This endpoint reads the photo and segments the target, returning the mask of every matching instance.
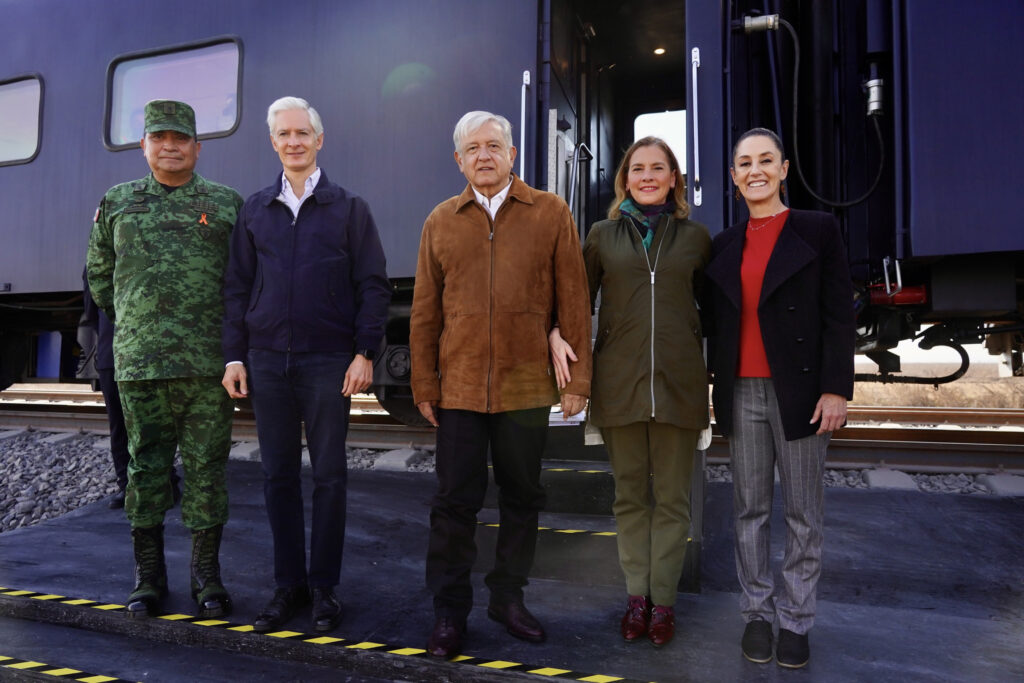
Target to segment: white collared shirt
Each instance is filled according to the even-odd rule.
[[[473,186],[473,190],[477,200],[488,212],[493,220],[498,210],[506,198],[510,189],[512,182],[510,177],[508,184],[499,192],[489,199],[478,191]]]
[[[282,189],[277,198],[289,208],[296,218],[302,204],[312,193],[321,176],[321,171],[318,166],[311,175],[305,180],[304,187],[304,191],[302,197],[296,197],[289,181],[282,171]]]

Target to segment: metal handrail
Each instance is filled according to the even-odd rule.
[[[694,165],[693,172],[693,206],[702,206],[702,195],[699,160],[698,111],[698,86],[697,77],[700,64],[700,53],[699,48],[693,47],[691,53],[692,108],[690,115],[692,122],[693,138],[693,161]]]
[[[590,161],[594,158],[593,154],[586,144],[581,142],[577,144],[573,153],[570,172],[570,180],[568,205],[571,213],[573,211],[577,181],[577,172],[579,161]],[[580,151],[585,151],[587,155],[587,159],[579,159]]]
[[[518,151],[520,162],[520,169],[519,176],[525,183],[525,167],[526,155],[525,151],[526,145],[526,123],[527,93],[531,80],[529,70],[525,70],[523,74],[521,90],[521,108],[520,131],[520,145]]]

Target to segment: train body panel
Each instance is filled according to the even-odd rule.
[[[143,175],[147,171],[140,149],[109,151],[102,143],[108,63],[119,56],[229,36],[238,38],[242,55],[241,117],[237,130],[229,136],[204,140],[197,170],[207,177],[231,185],[246,195],[271,183],[281,166],[269,143],[265,121],[266,106],[285,93],[306,97],[324,118],[325,144],[318,161],[332,179],[367,199],[375,213],[393,277],[412,277],[415,269],[415,246],[424,217],[436,203],[460,191],[465,183],[452,158],[451,131],[455,121],[470,108],[489,109],[506,114],[519,127],[521,73],[536,67],[537,14],[514,3],[477,3],[470,0],[312,3],[293,3],[285,9],[277,2],[230,0],[213,3],[191,0],[160,9],[150,3],[106,0],[98,4],[45,0],[31,3],[4,2],[0,37],[8,48],[4,75],[39,72],[45,85],[42,143],[37,158],[30,164],[0,168],[5,210],[0,280],[11,283],[11,293],[78,290],[86,242],[95,205],[109,185]]]
[[[1024,220],[1011,204],[1020,193],[1020,181],[1015,169],[1024,154],[1024,137],[1014,132],[1024,111],[1024,86],[1018,68],[1024,61],[1024,43],[1020,38],[1020,22],[1024,17],[1024,6],[1013,0],[994,0],[965,7],[963,3],[908,0],[902,10],[904,67],[898,82],[904,93],[906,144],[906,168],[903,177],[907,208],[908,252],[916,257],[1024,251]]]

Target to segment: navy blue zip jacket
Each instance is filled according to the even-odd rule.
[[[271,185],[249,197],[240,212],[232,235],[229,263],[224,282],[225,314],[222,341],[225,362],[246,360],[248,349],[299,352],[355,352],[362,349],[377,349],[383,336],[391,293],[380,239],[367,202],[332,183],[323,172],[311,196],[302,203],[296,219],[286,205],[277,199],[281,189],[281,174]]]

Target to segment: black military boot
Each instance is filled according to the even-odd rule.
[[[219,552],[223,528],[223,524],[218,526],[192,532],[191,587],[192,596],[197,604],[200,618],[211,618],[225,616],[231,612],[231,599],[220,578]]]
[[[126,610],[129,617],[145,617],[159,613],[161,606],[160,602],[167,594],[167,580],[164,556],[164,528],[161,524],[151,527],[135,528],[131,530],[133,548],[135,560],[135,588],[128,598]]]

